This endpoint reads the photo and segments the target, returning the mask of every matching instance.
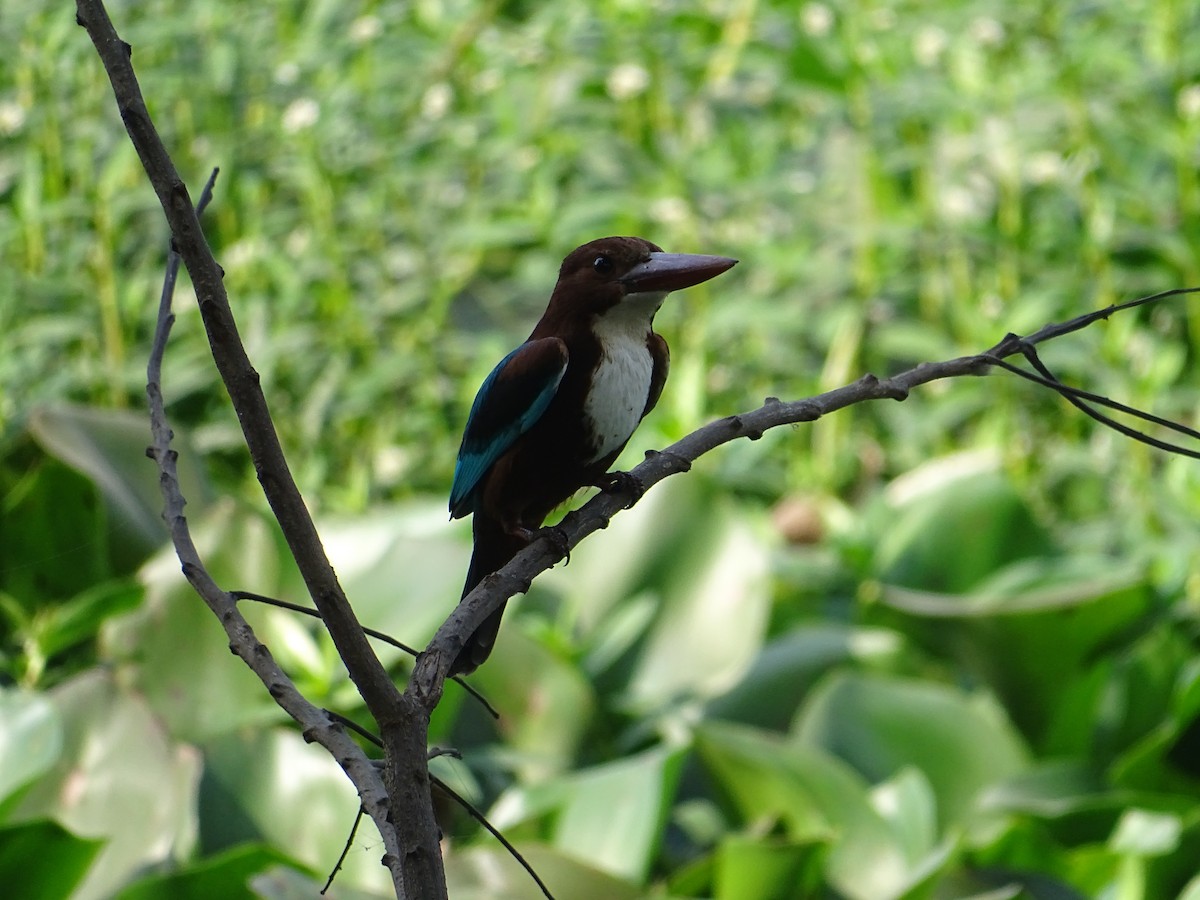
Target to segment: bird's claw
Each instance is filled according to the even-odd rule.
[[[570,563],[570,551],[569,540],[566,531],[559,525],[555,525],[542,528],[539,532],[537,536],[547,538],[548,540],[562,556],[564,560],[564,566]]]
[[[646,488],[642,481],[631,473],[623,471],[604,474],[595,485],[606,493],[628,493],[630,497],[624,508],[630,508],[644,495]]]

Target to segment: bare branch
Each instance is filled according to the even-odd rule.
[[[160,384],[162,361],[174,317],[170,309],[181,258],[172,242],[166,270],[153,343],[147,369],[147,388],[153,442],[147,453],[159,464],[161,489],[164,497],[164,517],[186,578],[217,617],[229,636],[231,648],[260,679],[276,702],[301,726],[304,738],[324,746],[344,770],[358,790],[363,807],[372,811],[373,817],[386,823],[388,810],[387,793],[376,769],[359,747],[327,713],[308,702],[274,660],[268,648],[262,644],[238,610],[235,598],[217,585],[208,572],[193,541],[184,512],[186,503],[177,477],[177,453],[169,447],[173,436],[166,416]],[[218,172],[214,170],[201,196],[197,211],[202,211],[209,199]],[[381,828],[385,840],[395,845],[394,831]],[[388,850],[397,859],[396,845]]]
[[[100,0],[77,0],[77,19],[89,33],[109,76],[127,130],[160,201],[177,249],[192,278],[216,365],[229,392],[261,484],[301,570],[304,580],[354,681],[374,715],[395,718],[400,696],[370,647],[338,583],[288,467],[255,372],[243,348],[223,284],[223,271],[212,256],[189,196],[152,123],[130,62],[131,48],[118,37]]]
[[[668,476],[687,471],[695,459],[737,438],[759,439],[768,429],[812,421],[853,404],[874,400],[905,400],[912,388],[945,378],[983,375],[998,366],[1057,392],[1098,421],[1130,437],[1171,452],[1200,458],[1200,453],[1149,437],[1091,409],[1084,401],[1106,406],[1198,439],[1200,432],[1061,383],[1042,367],[1038,376],[1005,363],[1003,358],[1022,353],[1039,368],[1034,345],[1078,331],[1112,314],[1171,297],[1200,292],[1200,288],[1173,289],[1094,311],[1062,323],[1049,324],[1027,338],[1010,334],[986,352],[935,363],[924,363],[885,380],[867,374],[852,384],[810,398],[791,402],[770,398],[756,410],[724,418],[701,428],[662,451],[649,451],[646,459],[629,473],[644,491]],[[629,490],[601,493],[555,526],[558,536],[537,539],[460,601],[419,658],[408,688],[432,709],[440,697],[445,673],[466,639],[483,620],[514,594],[525,592],[535,576],[553,565],[588,535],[605,527],[616,513],[635,504],[638,498]]]
[[[388,864],[399,897],[435,900],[445,896],[445,881],[425,757],[429,708],[400,693],[375,655],[338,582],[287,465],[257,375],[245,354],[224,288],[222,270],[211,254],[186,188],[154,128],[130,62],[131,48],[118,37],[101,0],[77,0],[77,22],[87,30],[109,77],[122,119],[160,202],[172,233],[172,244],[189,270],[215,362],[235,409],[260,482],[314,602],[351,677],[379,726],[387,749],[386,787],[389,801],[403,809],[403,815],[390,816],[387,798],[377,797],[367,781],[355,781],[384,839]],[[229,626],[236,652],[248,661],[267,656],[248,628]],[[214,598],[222,592],[204,572],[188,560],[183,569],[202,596]],[[154,449],[161,466],[174,461],[164,422]],[[272,677],[268,685],[273,695],[288,693],[288,684]],[[235,622],[236,608],[219,612],[223,623]],[[161,405],[162,398],[155,379],[151,401]],[[337,758],[348,772],[358,768],[350,759]],[[180,497],[171,522],[182,521]]]

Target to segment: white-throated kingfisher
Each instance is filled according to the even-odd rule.
[[[653,319],[668,293],[707,281],[732,267],[737,260],[718,256],[665,253],[649,241],[632,237],[606,237],[586,243],[566,256],[547,308],[526,342],[503,358],[483,382],[471,408],[457,460],[449,505],[452,519],[473,514],[473,551],[462,597],[505,564],[531,540],[549,513],[584,486],[610,489],[624,482],[608,471],[642,419],[656,405],[668,374],[669,356],[666,340],[653,331]],[[476,630],[450,668],[450,674],[470,673],[488,657],[496,641],[503,605]]]

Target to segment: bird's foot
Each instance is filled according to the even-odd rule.
[[[607,473],[599,478],[595,486],[607,493],[625,493],[630,496],[624,507],[629,509],[644,495],[646,488],[642,481],[631,473],[623,471]]]
[[[569,540],[566,532],[560,525],[546,526],[539,530],[538,537],[545,537],[563,557],[565,566],[570,563],[570,551]]]

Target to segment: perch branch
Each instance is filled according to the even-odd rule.
[[[759,409],[720,419],[695,431],[664,450],[647,452],[647,458],[629,473],[645,490],[669,476],[689,470],[693,461],[719,446],[739,438],[758,439],[768,430],[786,425],[810,422],[851,405],[872,400],[904,400],[913,388],[945,378],[984,375],[997,366],[1059,393],[1089,415],[1125,435],[1168,451],[1200,458],[1200,453],[1161,441],[1118,423],[1088,407],[1085,401],[1112,408],[1197,439],[1200,433],[1181,425],[1061,383],[1044,368],[1033,350],[1034,345],[1078,331],[1116,313],[1171,297],[1199,292],[1200,288],[1178,288],[1097,310],[1061,323],[1049,324],[1026,338],[1011,333],[986,352],[935,363],[923,363],[884,380],[868,374],[853,383],[807,399],[790,402],[769,398]],[[558,539],[536,539],[494,575],[488,577],[458,604],[418,659],[409,687],[430,709],[439,699],[446,670],[474,629],[506,599],[526,591],[534,577],[554,564],[591,533],[606,527],[613,516],[637,501],[630,491],[602,492],[557,525]],[[1028,373],[1003,360],[1017,354],[1025,355],[1041,374]]]

